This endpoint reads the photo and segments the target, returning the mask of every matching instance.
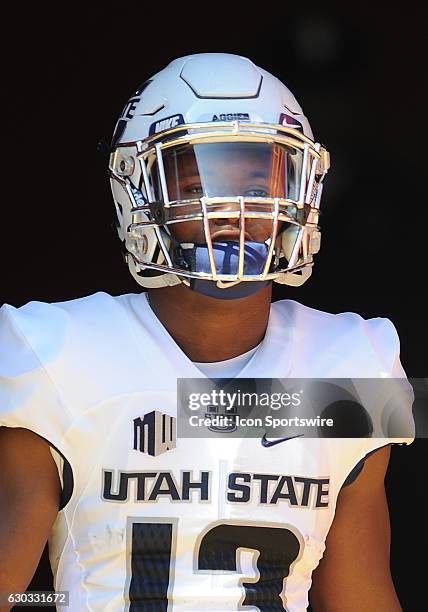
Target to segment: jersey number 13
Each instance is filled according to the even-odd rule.
[[[235,523],[231,521],[222,521],[210,526],[198,539],[195,552],[195,573],[237,572],[237,549],[248,549],[258,551],[257,567],[259,575],[257,581],[240,583],[244,591],[241,606],[252,606],[263,612],[285,611],[281,596],[284,580],[289,574],[291,565],[299,556],[301,548],[301,540],[290,528],[266,526],[255,523],[249,524]],[[170,588],[171,566],[174,562],[174,553],[178,520],[171,519],[148,519],[135,521],[134,516],[130,521],[131,538],[130,577],[128,593],[130,612],[168,612],[168,592]]]

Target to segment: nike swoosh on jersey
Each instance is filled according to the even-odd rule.
[[[266,434],[265,433],[261,439],[262,446],[267,447],[269,447],[274,446],[278,444],[298,437],[304,436],[304,434],[300,434],[292,436],[277,439],[273,440],[269,440],[266,438]]]

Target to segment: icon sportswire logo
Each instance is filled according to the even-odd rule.
[[[299,434],[295,435],[272,440],[268,440],[266,436],[266,434],[265,433],[261,439],[261,443],[263,447],[270,447],[292,439],[304,436],[304,434]]]

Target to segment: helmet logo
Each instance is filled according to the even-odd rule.
[[[149,133],[150,135],[178,126],[176,125],[184,124],[185,122],[182,114],[177,114],[152,123],[149,129]]]
[[[303,133],[303,129],[302,125],[296,118],[284,113],[282,113],[279,118],[279,124],[282,125],[299,130]]]
[[[125,117],[128,119],[132,119],[135,113],[136,107],[141,100],[141,95],[142,93],[152,81],[149,80],[139,86],[135,93],[127,102],[121,114],[121,118]]]
[[[141,94],[152,81],[153,80],[148,80],[140,85],[133,96],[128,100],[122,112],[118,121],[112,138],[111,147],[114,148],[122,136],[125,130],[126,126],[128,120],[132,119],[136,110],[138,104],[141,100]]]

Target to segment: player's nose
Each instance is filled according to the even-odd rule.
[[[212,229],[219,228],[225,229],[228,227],[235,229],[235,228],[239,227],[240,221],[240,217],[239,213],[240,209],[239,204],[235,202],[226,202],[215,205],[215,212],[221,213],[222,217],[214,217],[210,219]],[[226,214],[231,212],[230,216]]]

